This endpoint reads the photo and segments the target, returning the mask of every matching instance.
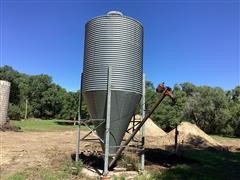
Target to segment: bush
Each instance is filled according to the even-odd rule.
[[[21,118],[21,111],[19,106],[15,105],[10,103],[8,113],[9,118],[13,120],[20,120]]]

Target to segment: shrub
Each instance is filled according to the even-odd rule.
[[[15,120],[20,120],[21,118],[21,111],[19,106],[15,105],[10,103],[8,113],[9,118]]]

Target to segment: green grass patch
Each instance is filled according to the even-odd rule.
[[[8,180],[25,180],[26,178],[26,177],[25,173],[21,172],[18,172],[6,178]]]
[[[125,180],[127,179],[123,176],[117,177],[119,176],[113,175],[112,179],[115,180]]]
[[[14,121],[12,120],[10,121],[12,125],[20,127],[22,131],[58,131],[75,130],[77,129],[77,126],[65,124],[61,124],[56,120],[47,120],[31,119],[27,119],[29,120]],[[84,126],[81,126],[81,130],[85,130],[88,129]]]
[[[155,180],[155,179],[154,175],[157,174],[159,175],[161,173],[157,172],[149,172],[151,173],[146,172],[142,174],[140,174],[134,179],[137,180]]]

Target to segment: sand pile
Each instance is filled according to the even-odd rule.
[[[219,143],[214,139],[208,135],[194,124],[187,122],[182,122],[181,124],[177,126],[178,134],[177,133],[177,138],[178,146],[181,148],[185,148],[189,147],[196,148],[209,148],[222,149],[222,145]],[[174,129],[171,131],[166,135],[162,137],[156,138],[151,137],[147,137],[146,146],[149,147],[156,147],[166,149],[170,149],[174,148],[176,135],[176,129]]]
[[[145,136],[157,137],[161,137],[166,135],[167,133],[164,131],[151,120],[153,119],[148,118],[144,125]],[[136,119],[135,125],[139,123],[140,120],[141,122],[141,116],[139,115],[135,115],[135,121]],[[133,122],[131,121],[128,127],[128,129],[131,129],[133,126]],[[128,131],[130,132],[133,130]]]
[[[177,126],[177,130],[178,132],[176,137],[176,129],[174,129],[168,133],[167,133],[159,127],[149,118],[146,122],[145,125],[145,147],[148,148],[159,148],[163,149],[170,150],[174,149],[175,145],[175,138],[177,138],[178,146],[178,147],[183,148],[198,148],[203,149],[208,148],[223,149],[222,145],[199,128],[196,125],[189,122],[183,122],[179,125]],[[136,114],[135,119],[136,120],[135,125],[141,121],[141,116]],[[133,126],[133,122],[130,122],[129,127],[128,125],[129,133],[133,132],[132,131],[131,129]],[[136,137],[138,138],[139,137],[139,133],[137,133]],[[129,136],[129,134],[126,134],[125,138]]]
[[[193,145],[206,147],[209,146],[215,147],[213,146],[221,146],[221,144],[219,143],[214,139],[208,135],[194,124],[193,124],[189,122],[182,122],[177,128],[177,129],[179,133],[178,141],[179,143]],[[173,137],[174,136],[175,138],[175,129],[168,133],[168,135]]]

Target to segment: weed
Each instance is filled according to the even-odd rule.
[[[113,177],[113,180],[124,180],[127,179],[123,176],[117,177],[115,174]]]
[[[139,169],[139,161],[138,157],[126,155],[123,155],[122,159],[123,160],[119,163],[129,171],[138,171]]]
[[[150,173],[146,173],[138,175],[135,179],[136,180],[155,180],[154,174],[156,174],[156,172],[153,173],[153,171],[150,175]]]
[[[74,161],[73,166],[76,170],[75,175],[79,175],[79,174],[81,171],[83,167],[83,165],[82,161],[77,161],[79,162],[75,162]]]
[[[18,172],[6,178],[8,180],[25,180],[26,178],[26,177],[25,173],[21,172]]]
[[[81,161],[77,162],[72,161],[70,157],[69,157],[64,154],[59,153],[57,156],[53,154],[53,151],[49,151],[48,153],[47,151],[47,157],[51,158],[50,166],[46,168],[47,167],[36,167],[25,169],[24,172],[19,172],[12,175],[6,178],[8,180],[16,180],[35,179],[51,180],[72,179],[82,179],[81,171],[83,167],[83,165]]]

